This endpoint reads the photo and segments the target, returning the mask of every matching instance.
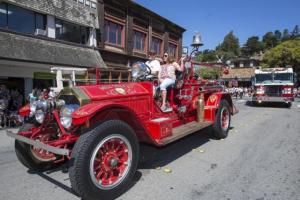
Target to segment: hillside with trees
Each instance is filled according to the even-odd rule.
[[[238,38],[232,30],[225,36],[223,40],[216,48],[212,50],[206,49],[199,53],[196,59],[202,62],[221,62],[225,64],[229,60],[234,58],[243,57],[249,58],[253,56],[263,54],[262,67],[274,67],[279,66],[281,67],[292,66],[296,72],[300,75],[300,32],[299,27],[297,24],[292,31],[285,29],[281,32],[281,30],[269,31],[264,34],[262,38],[258,36],[250,36],[245,43],[241,46]]]

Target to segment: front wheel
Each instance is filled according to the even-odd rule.
[[[111,199],[116,197],[123,193],[127,189],[135,174],[137,168],[139,153],[139,146],[137,138],[131,127],[125,123],[119,120],[112,120],[101,123],[98,127],[81,136],[76,143],[72,151],[69,169],[69,174],[72,187],[83,199]]]
[[[228,102],[227,101],[223,99],[224,100],[221,100],[219,108],[217,111],[215,119],[215,122],[213,126],[214,136],[218,139],[222,139],[227,137],[231,122],[231,116]]]
[[[43,171],[51,168],[54,166],[54,162],[57,158],[56,155],[41,149],[36,148],[28,144],[15,140],[15,149],[16,155],[19,161],[26,167],[31,170],[39,171]],[[19,132],[28,131],[30,131],[34,126],[33,124],[27,123],[25,124],[24,124],[20,127]],[[44,135],[37,138],[35,139],[39,141],[47,140],[49,139],[49,135]]]
[[[287,104],[286,102],[286,107],[289,108],[291,108],[292,104],[293,103],[289,102]]]

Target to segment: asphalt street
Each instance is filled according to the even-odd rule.
[[[142,158],[132,187],[118,199],[125,200],[178,200],[202,199],[207,200],[251,200],[278,200],[300,200],[300,99],[296,99],[291,109],[277,105],[257,107],[252,107],[244,100],[234,100],[236,105],[240,112],[232,118],[231,130],[228,137],[224,140],[214,140],[209,135],[209,129],[202,130],[194,134],[168,146],[160,149],[147,146],[142,146]],[[13,139],[7,137],[3,129],[0,133],[0,200],[21,200],[72,200],[81,199],[72,192],[67,172],[64,167],[56,170],[43,173],[37,173],[29,171],[18,162],[14,150]]]

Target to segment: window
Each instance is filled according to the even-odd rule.
[[[36,29],[39,29],[46,30],[46,16],[38,13],[36,13],[36,14],[35,18],[36,16],[35,25]]]
[[[4,3],[0,3],[0,27],[7,28],[13,31],[25,33],[34,34],[36,29],[41,29],[45,30],[46,28],[46,16],[42,14],[36,13],[32,11],[24,9],[19,7]]]
[[[162,40],[156,37],[152,37],[151,50],[152,51],[156,53],[158,55],[162,54],[161,53]]]
[[[82,44],[86,44],[88,40],[89,36],[89,28],[74,24],[62,20],[58,20],[57,18],[55,25],[56,29],[56,38],[59,39],[71,42]]]
[[[175,59],[177,55],[177,45],[172,43],[169,43],[168,50],[169,55],[173,56]]]
[[[105,23],[105,42],[112,44],[119,45],[120,47],[123,43],[123,25],[110,21],[106,20]]]
[[[12,5],[8,5],[8,29],[18,32],[27,33],[31,33],[32,35],[35,31],[35,17],[34,12],[17,7]]]
[[[144,33],[139,31],[134,30],[133,46],[133,49],[137,51],[145,52],[146,50],[146,40],[147,34]]]
[[[7,26],[7,5],[4,3],[0,3],[0,27],[2,28]]]

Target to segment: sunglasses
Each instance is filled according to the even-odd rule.
[[[168,57],[168,55],[164,55],[164,57]]]

